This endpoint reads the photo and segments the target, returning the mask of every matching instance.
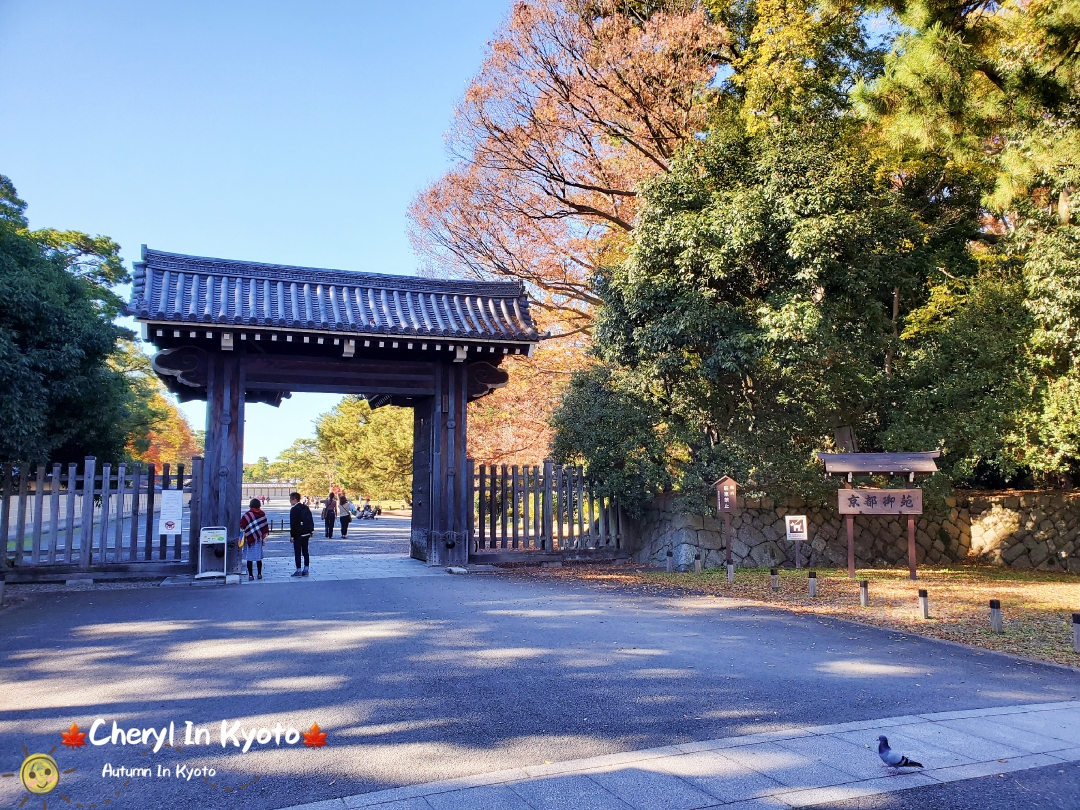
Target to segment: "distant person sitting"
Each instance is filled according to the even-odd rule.
[[[258,579],[262,580],[263,555],[265,540],[269,533],[268,521],[258,498],[253,498],[249,503],[249,511],[245,512],[240,521],[240,527],[244,543],[243,551],[249,575],[249,581],[254,580],[253,563],[258,562]]]
[[[310,539],[314,531],[314,522],[312,514],[308,506],[300,502],[300,495],[294,492],[290,494],[290,502],[292,506],[290,510],[290,535],[294,548],[295,572],[291,575],[296,577],[309,575],[309,567],[310,563],[309,546]],[[303,558],[303,567],[301,570],[301,558]]]

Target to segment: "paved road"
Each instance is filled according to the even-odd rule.
[[[409,553],[411,518],[398,515],[385,515],[373,520],[352,520],[348,528],[348,535],[343,539],[340,534],[340,527],[335,525],[333,539],[325,539],[323,522],[319,519],[317,508],[314,512],[316,531],[308,547],[314,557],[348,554],[396,554]],[[270,536],[265,553],[269,556],[293,557],[293,551],[286,531],[275,530]],[[279,520],[288,525],[288,504],[274,502],[264,507],[268,517],[277,526]]]
[[[602,593],[560,582],[522,582],[491,574],[221,587],[47,593],[0,615],[0,770],[11,771],[21,762],[21,747],[46,751],[74,721],[84,730],[98,717],[140,729],[191,720],[219,736],[221,719],[241,720],[241,725],[308,729],[315,721],[329,734],[327,747],[315,750],[257,745],[247,754],[213,745],[142,756],[141,745],[57,750],[70,798],[85,804],[104,798],[103,765],[212,766],[217,774],[208,782],[136,778],[117,799],[118,806],[237,807],[273,808],[495,770],[814,724],[1080,698],[1080,674],[815,617],[796,616],[721,599],[669,599]],[[985,796],[980,810],[1026,806],[1004,793]],[[0,807],[23,796],[15,779],[0,779]]]

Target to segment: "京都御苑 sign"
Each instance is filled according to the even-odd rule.
[[[838,492],[839,514],[886,515],[909,514],[922,514],[922,489],[840,489]]]

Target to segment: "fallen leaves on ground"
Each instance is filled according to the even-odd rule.
[[[507,575],[572,581],[603,589],[670,597],[711,595],[754,600],[795,612],[835,616],[891,629],[1072,666],[1080,666],[1080,654],[1073,651],[1071,614],[1080,611],[1080,576],[1039,572],[1021,572],[989,566],[922,567],[917,581],[910,581],[907,570],[860,570],[856,578],[869,580],[870,606],[860,607],[858,582],[849,579],[845,569],[817,569],[818,596],[809,598],[807,570],[780,569],[780,591],[773,592],[768,569],[736,569],[735,582],[728,585],[724,569],[711,569],[701,573],[669,573],[633,563],[597,563],[548,568],[513,568]],[[1005,631],[997,636],[990,631],[989,599],[1000,599]],[[928,590],[930,618],[924,621],[918,611],[918,589]]]

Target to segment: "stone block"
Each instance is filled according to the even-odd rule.
[[[1016,570],[1030,570],[1034,567],[1027,556],[1020,556],[1013,561],[1010,567]]]
[[[1038,566],[1045,561],[1046,561],[1050,553],[1046,543],[1043,542],[1030,549],[1028,556],[1033,566]]]
[[[1020,508],[1020,498],[1015,496],[1007,496],[1002,501],[1003,508],[1010,510],[1016,510]]]
[[[703,529],[703,516],[683,514],[674,516],[672,523],[672,527],[678,529],[678,528]]]
[[[1010,565],[1017,559],[1026,553],[1027,549],[1024,544],[1018,543],[1001,550],[1000,557],[1003,562]]]
[[[957,498],[950,496],[944,498],[945,505],[952,508],[957,506]]]
[[[749,547],[753,547],[765,542],[768,539],[763,535],[761,531],[753,526],[743,526],[737,535],[737,538]]]
[[[769,497],[764,497],[760,499],[760,508],[763,510],[771,510],[774,508],[775,504],[773,499]]]
[[[701,530],[697,532],[697,544],[704,549],[720,549],[722,540],[721,534],[716,531]]]

